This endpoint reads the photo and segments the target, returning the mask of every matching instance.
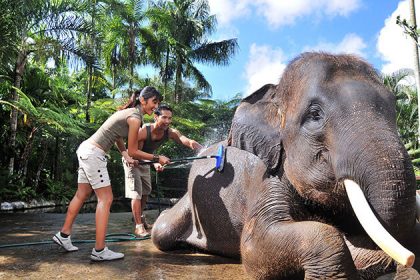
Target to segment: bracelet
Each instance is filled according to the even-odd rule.
[[[159,162],[159,155],[153,154],[153,161]]]

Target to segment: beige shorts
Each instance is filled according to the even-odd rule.
[[[122,159],[125,175],[125,197],[132,199],[141,199],[143,195],[148,195],[151,193],[152,189],[150,173],[150,165],[140,165],[132,167],[128,165],[123,157]]]
[[[79,164],[78,175],[78,183],[86,183],[90,184],[93,189],[96,189],[112,185],[111,184],[109,176],[107,169],[107,162],[106,153],[101,149],[97,147],[88,141],[84,141],[79,147],[76,152],[78,159]]]

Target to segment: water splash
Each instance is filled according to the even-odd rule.
[[[213,128],[208,132],[206,133],[204,142],[202,143],[203,147],[203,148],[199,150],[197,156],[201,156],[204,151],[210,146],[216,143],[226,140],[228,136],[228,131],[230,126],[228,127],[218,126],[220,127]]]

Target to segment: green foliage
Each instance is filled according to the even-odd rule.
[[[183,80],[193,80],[198,88],[211,95],[212,88],[204,76],[194,63],[199,63],[213,65],[227,65],[232,57],[236,52],[238,48],[237,39],[232,39],[215,42],[209,41],[208,39],[214,31],[217,23],[215,15],[210,15],[208,1],[182,0],[184,1],[158,1],[150,7],[147,13],[150,19],[152,27],[160,40],[158,45],[162,54],[158,62],[163,83],[165,83],[175,77],[175,90],[171,100],[177,103],[187,100],[183,94],[182,88]]]
[[[29,201],[37,196],[35,189],[31,186],[26,185],[22,178],[16,174],[9,175],[7,169],[0,169],[0,183],[2,186],[0,189],[0,197],[3,200],[16,200]]]
[[[66,202],[76,191],[77,160],[74,155],[79,144],[90,136],[128,97],[130,90],[150,85],[157,87],[163,94],[166,102],[174,108],[173,127],[189,138],[196,140],[205,146],[226,139],[234,112],[240,100],[239,95],[227,102],[209,99],[212,93],[211,86],[198,68],[198,64],[225,66],[238,50],[237,39],[230,39],[216,42],[208,40],[217,28],[216,16],[210,14],[208,0],[147,1],[137,0],[113,0],[99,1],[73,0],[43,1],[4,0],[0,6],[0,139],[1,146],[0,161],[0,201],[8,199],[20,199],[29,200],[34,197],[42,197]],[[395,94],[397,102],[397,121],[399,132],[416,166],[420,166],[417,129],[418,123],[417,92],[411,87],[400,82],[411,73],[403,71],[384,78],[384,82]],[[120,156],[117,150],[111,150],[108,166],[115,196],[122,196],[124,191],[124,179]],[[193,156],[196,152],[170,141],[158,151],[173,158]],[[15,151],[10,150],[10,116],[13,109],[19,110]],[[158,179],[168,187],[181,177],[180,173],[175,172],[165,177]],[[154,68],[160,73],[152,77],[142,77],[138,68],[144,66]],[[417,29],[400,20],[399,24],[416,40]],[[8,160],[16,152],[15,173],[8,175]],[[145,115],[145,122],[153,122],[152,118]],[[19,97],[18,101],[14,99],[14,89]],[[22,78],[21,84],[13,82]]]
[[[66,202],[76,191],[77,161],[74,155],[79,144],[87,138],[114,112],[125,102],[131,89],[152,85],[159,89],[174,108],[173,127],[179,129],[184,135],[206,145],[225,138],[237,101],[228,102],[210,101],[211,87],[197,67],[197,63],[213,65],[226,65],[237,50],[237,39],[215,42],[207,40],[216,28],[215,16],[210,15],[208,1],[157,1],[153,3],[139,0],[78,1],[74,0],[46,1],[5,0],[0,9],[3,15],[0,20],[0,137],[2,148],[0,158],[0,200],[43,198]],[[117,150],[111,150],[108,166],[115,196],[122,196],[124,192],[124,179],[120,156]],[[174,158],[192,155],[196,152],[171,142],[162,147],[162,153]],[[10,117],[13,110],[18,110],[15,150],[10,150]],[[160,72],[158,76],[142,77],[137,70],[144,65],[155,68]],[[7,171],[9,157],[15,157],[14,173],[10,176]],[[153,122],[153,118],[145,115],[145,121]],[[208,138],[216,132],[220,135],[212,139]]]
[[[73,185],[71,189],[65,185],[64,182],[51,179],[52,178],[46,178],[45,180],[46,188],[44,192],[43,197],[49,200],[58,202],[58,204],[65,204],[69,202],[73,196],[76,188]]]
[[[384,85],[396,96],[396,102],[397,124],[399,134],[412,160],[416,173],[420,173],[419,169],[420,165],[420,161],[418,149],[420,148],[417,140],[418,138],[418,115],[417,96],[417,92],[413,86],[407,84],[406,79],[412,77],[413,79],[413,72],[410,70],[401,70],[389,75],[384,75],[383,78]]]
[[[14,59],[17,57],[18,47],[19,29],[18,29],[20,17],[15,13],[15,7],[20,6],[22,1],[10,0],[2,0],[0,7],[0,15],[1,13],[0,22],[0,75],[4,74],[11,70],[11,65],[13,65]]]

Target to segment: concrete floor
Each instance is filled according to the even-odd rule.
[[[91,262],[89,256],[94,244],[92,243],[75,243],[79,248],[78,252],[67,253],[55,244],[49,242],[53,234],[59,230],[64,220],[65,214],[37,213],[2,213],[0,217],[0,245],[47,241],[49,244],[14,247],[10,248],[0,248],[0,279],[84,279],[172,279],[248,279],[240,263],[232,259],[203,254],[179,253],[165,253],[156,249],[150,240],[114,242],[108,243],[109,248],[125,254],[125,259],[101,263]],[[72,237],[73,241],[82,240],[93,240],[95,232],[94,213],[79,214],[74,227]],[[131,213],[111,213],[108,233],[131,233],[133,229],[131,218]],[[153,220],[157,215],[157,210],[151,210],[146,213],[148,220]]]

